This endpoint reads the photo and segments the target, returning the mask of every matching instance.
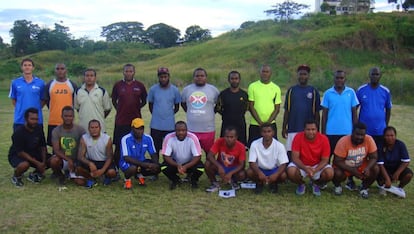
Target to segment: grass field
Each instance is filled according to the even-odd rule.
[[[123,190],[121,182],[114,183],[107,187],[101,185],[90,190],[70,184],[61,192],[55,182],[49,179],[50,171],[47,172],[47,178],[40,185],[32,184],[25,179],[25,187],[18,189],[9,182],[13,171],[7,160],[7,156],[12,129],[13,109],[10,101],[7,97],[7,91],[0,91],[0,154],[2,158],[0,162],[0,233],[333,233],[411,233],[414,222],[412,218],[414,211],[414,187],[411,183],[406,187],[407,199],[400,199],[391,195],[381,198],[376,187],[372,186],[369,200],[361,199],[356,192],[345,191],[342,196],[332,195],[332,183],[317,199],[309,191],[301,197],[294,195],[295,185],[288,183],[280,186],[276,195],[265,192],[258,196],[247,190],[238,191],[236,198],[226,199],[220,198],[215,194],[206,194],[203,189],[209,184],[205,175],[200,178],[200,189],[193,191],[187,186],[182,186],[173,191],[168,191],[168,181],[163,174],[158,181],[148,183],[147,187],[138,187],[135,183],[132,191]],[[398,137],[407,143],[410,155],[414,155],[414,126],[411,119],[414,114],[414,107],[395,105],[392,112],[391,123],[399,129]],[[113,129],[114,112],[112,112],[107,120],[108,131],[111,136]],[[148,106],[144,106],[144,119],[149,120]],[[176,119],[184,119],[184,113],[180,110]],[[283,112],[277,118],[280,127]],[[217,115],[217,128],[221,120]],[[146,121],[146,133],[149,121]]]

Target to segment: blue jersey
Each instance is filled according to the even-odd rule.
[[[378,149],[378,159],[377,163],[381,165],[384,165],[385,168],[389,170],[395,170],[399,167],[401,163],[406,162],[410,162],[410,158],[405,144],[401,141],[397,139],[394,146],[391,150],[382,146],[382,144]]]
[[[296,132],[300,132],[304,130],[304,125],[307,120],[315,118],[315,113],[320,111],[321,108],[320,103],[320,96],[318,91],[314,87],[310,86],[306,86],[294,85],[287,91],[285,100],[284,109],[289,112],[288,119],[288,133]]]
[[[392,105],[391,99],[391,95],[389,89],[381,85],[377,88],[373,88],[368,84],[360,86],[356,93],[360,104],[359,121],[364,123],[367,127],[366,133],[372,136],[382,136],[384,130],[386,126],[386,109],[391,109]]]
[[[326,127],[326,135],[348,135],[352,133],[353,120],[352,119],[352,108],[357,106],[359,103],[354,90],[346,86],[342,93],[339,93],[332,87],[325,92],[321,105],[321,106],[328,109],[328,113]]]
[[[39,124],[43,124],[42,110],[42,106],[41,102],[43,99],[43,94],[45,85],[44,81],[37,77],[33,76],[33,80],[28,84],[22,76],[12,81],[10,88],[9,98],[13,99],[16,101],[14,113],[14,124],[25,124],[24,114],[27,109],[33,107],[38,109]]]
[[[138,142],[131,133],[130,133],[121,138],[121,153],[120,157],[119,166],[124,169],[126,164],[128,168],[129,167],[129,163],[125,162],[124,157],[131,157],[137,160],[142,162],[146,159],[145,157],[145,153],[147,152],[151,155],[156,153],[155,147],[151,136],[146,134],[143,134],[141,142]]]
[[[175,117],[174,108],[175,104],[181,104],[181,97],[179,91],[177,87],[171,84],[166,88],[162,87],[158,84],[151,86],[147,99],[148,103],[152,103],[153,105],[152,116],[150,124],[151,128],[163,131],[174,131],[175,127]]]

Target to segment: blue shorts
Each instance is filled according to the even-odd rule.
[[[232,171],[236,169],[237,167],[238,166],[231,167],[227,167],[223,165],[223,164],[219,162],[220,166],[221,165],[225,172],[225,174],[227,174]]]
[[[260,168],[259,169],[266,175],[264,176],[269,176],[277,172],[278,171],[278,167],[274,168],[269,170]]]

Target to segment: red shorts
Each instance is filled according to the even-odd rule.
[[[201,147],[206,153],[207,154],[214,143],[215,137],[215,131],[211,132],[192,132],[198,137]]]

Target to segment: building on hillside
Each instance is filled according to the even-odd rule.
[[[367,13],[372,11],[371,6],[371,0],[315,0],[315,11],[317,12],[321,12],[333,15],[352,14],[360,14]]]

